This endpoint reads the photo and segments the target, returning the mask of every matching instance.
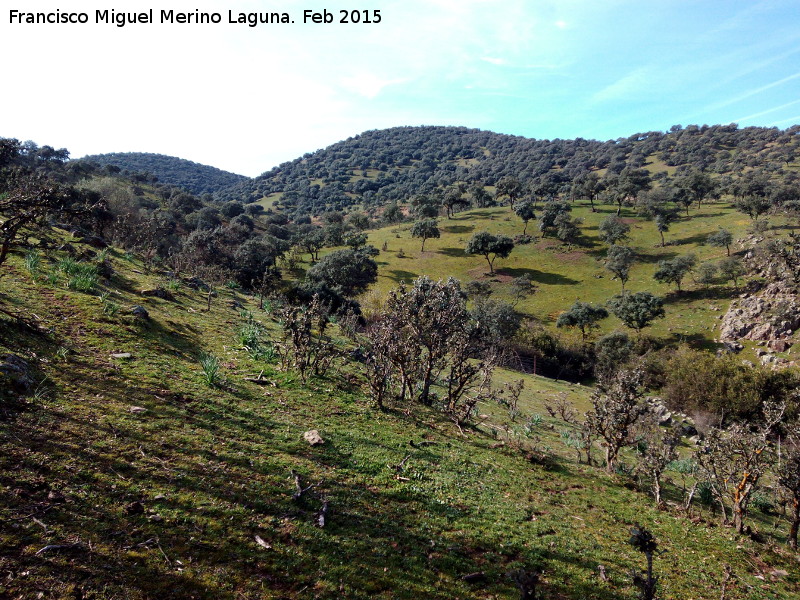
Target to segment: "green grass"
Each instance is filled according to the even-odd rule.
[[[506,573],[518,568],[541,568],[547,598],[635,599],[628,572],[643,567],[643,557],[625,543],[635,523],[652,530],[666,553],[655,560],[663,598],[718,599],[726,564],[737,577],[726,598],[790,600],[800,593],[795,557],[781,548],[787,528],[785,521],[756,513],[752,522],[771,542],[762,545],[717,526],[706,510],[696,524],[675,510],[655,511],[650,498],[625,479],[579,463],[559,439],[566,425],[546,415],[544,403],[550,395],[564,393],[581,409],[587,406],[591,389],[526,375],[516,427],[520,431],[535,413],[542,416],[532,429],[551,459],[541,465],[525,457],[531,439],[507,431],[508,411],[500,406],[480,405],[480,424],[462,434],[436,412],[416,407],[407,415],[403,406],[379,412],[363,394],[355,367],[343,365],[302,387],[297,376],[283,372],[243,349],[238,332],[248,323],[258,323],[266,341],[275,336],[276,322],[237,290],[221,289],[206,313],[206,294],[181,287],[173,301],[140,297],[134,291],[158,285],[135,258],[114,261],[113,297],[123,308],[143,302],[152,318],[142,323],[126,313],[107,315],[95,296],[32,282],[19,255],[3,267],[3,303],[11,309],[38,316],[32,328],[4,318],[0,323],[0,352],[14,352],[30,360],[48,389],[0,428],[0,597],[135,599],[171,597],[207,599],[318,598],[519,598]],[[200,351],[217,357],[225,385],[208,386],[196,359]],[[301,438],[307,429],[318,429],[326,444],[312,448]],[[546,272],[557,255],[542,251],[535,268]],[[314,526],[324,500],[331,505],[325,529]],[[36,553],[49,544],[80,544],[74,550]],[[296,502],[293,470],[310,489]],[[519,379],[519,373],[500,371],[496,384]],[[486,581],[469,584],[462,576],[483,571]],[[546,312],[545,298],[533,299],[529,310]],[[463,273],[480,264],[480,259],[461,259]],[[233,298],[243,303],[253,317],[229,307]],[[130,351],[131,360],[114,361],[109,354]],[[788,570],[790,576],[771,581],[774,568]],[[244,380],[260,372],[267,386]],[[605,566],[609,581],[598,578],[598,565]],[[58,359],[60,347],[71,349],[64,362]],[[668,486],[668,498],[676,499],[677,486]],[[453,224],[480,220],[462,215]]]
[[[523,223],[506,207],[475,209],[459,213],[452,219],[440,219],[441,238],[427,240],[424,253],[420,252],[420,240],[410,238],[410,224],[388,227],[371,232],[369,242],[377,248],[388,247],[377,259],[380,267],[376,288],[381,296],[401,281],[409,281],[420,275],[427,275],[435,279],[453,276],[465,282],[475,279],[490,282],[496,298],[512,301],[511,280],[527,273],[538,288],[536,293],[520,302],[517,309],[553,327],[557,316],[578,300],[600,304],[621,291],[621,285],[603,265],[607,247],[597,238],[597,227],[602,219],[616,211],[616,207],[601,204],[593,214],[587,204],[578,203],[571,215],[582,219],[583,243],[570,248],[550,236],[542,239],[534,221],[527,228],[538,237],[534,243],[517,246],[507,259],[497,259],[495,266],[496,274],[491,277],[484,257],[465,255],[463,250],[471,234],[485,229],[514,237],[522,233]],[[666,318],[655,322],[647,334],[674,342],[685,341],[704,347],[713,345],[716,321],[737,294],[732,285],[719,282],[706,292],[688,278],[683,283],[684,292],[652,280],[659,259],[692,253],[701,261],[717,261],[725,257],[726,250],[704,245],[705,238],[721,226],[731,231],[736,239],[745,235],[750,220],[723,201],[690,209],[690,217],[682,216],[665,235],[667,245],[663,248],[654,224],[637,216],[632,209],[624,209],[621,216],[629,221],[632,226],[629,244],[641,259],[633,266],[626,289],[633,291],[650,291],[665,298]],[[598,335],[626,327],[614,316],[602,321]],[[402,258],[396,256],[400,247],[406,255]]]

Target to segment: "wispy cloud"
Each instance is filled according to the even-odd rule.
[[[794,124],[800,124],[800,115],[792,117],[771,123],[770,126],[781,127],[779,126]]]
[[[716,110],[734,104],[778,86],[782,85],[790,81],[800,78],[800,72],[798,72],[767,84],[738,95],[734,97],[707,107],[707,110]]]
[[[796,100],[762,111],[746,116],[735,119],[734,122],[739,122],[746,121],[789,107],[800,103],[800,100]]]
[[[594,94],[591,99],[595,102],[600,102],[613,101],[639,93],[649,85],[649,69],[646,67],[639,67],[618,80],[602,89]]]
[[[481,60],[488,63],[499,66],[507,65],[507,61],[505,59],[496,57],[481,57],[480,61]]]

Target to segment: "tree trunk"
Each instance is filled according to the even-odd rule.
[[[800,525],[800,497],[795,496],[792,503],[793,507],[793,516],[788,537],[788,543],[792,549],[797,550],[798,546],[798,529]]]
[[[688,494],[686,501],[684,505],[684,510],[688,511],[691,505],[694,496],[699,485],[699,483],[695,482],[692,487]]]
[[[653,479],[653,487],[655,502],[657,507],[660,507],[662,505],[661,492],[661,488],[660,475],[655,474]]]
[[[425,372],[423,380],[423,386],[420,399],[423,404],[430,406],[432,402],[429,397],[430,393],[430,388],[432,383],[433,369],[433,364],[430,355],[425,368]]]
[[[614,465],[616,458],[616,452],[612,452],[612,447],[607,442],[606,447],[606,472],[610,474],[614,471]]]
[[[744,510],[740,502],[734,502],[732,509],[734,522],[733,523],[736,530],[739,534],[743,533],[744,529]]]

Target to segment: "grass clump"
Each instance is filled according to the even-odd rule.
[[[247,313],[248,320],[237,329],[237,338],[240,344],[254,360],[266,362],[272,362],[276,360],[277,356],[276,350],[270,341],[264,338],[265,330],[261,324],[253,320],[252,313]]]
[[[49,273],[46,280],[52,285],[57,285],[62,281],[62,277],[66,279],[66,288],[75,291],[83,292],[87,293],[93,291],[97,285],[99,278],[98,270],[96,265],[77,261],[70,257],[66,257],[61,259],[56,263],[54,271]]]
[[[41,256],[39,252],[34,249],[30,249],[25,255],[24,262],[25,260],[25,266],[29,273],[35,278],[39,274],[41,266]]]
[[[221,380],[220,371],[221,364],[218,358],[212,354],[207,354],[205,353],[200,356],[199,361],[202,369],[204,382],[210,387],[215,387],[219,385]]]

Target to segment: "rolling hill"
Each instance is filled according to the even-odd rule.
[[[197,195],[212,194],[224,188],[246,181],[247,177],[229,172],[210,166],[200,164],[184,159],[159,154],[135,152],[122,152],[93,155],[88,155],[79,160],[96,163],[100,165],[111,165],[132,173],[149,173],[156,176],[159,181],[166,184],[177,186]]]

